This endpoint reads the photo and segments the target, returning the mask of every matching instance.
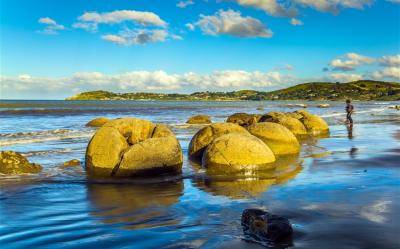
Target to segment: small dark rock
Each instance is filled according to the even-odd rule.
[[[276,242],[287,241],[292,236],[293,230],[290,223],[288,219],[277,215],[273,215],[263,210],[259,209],[247,209],[242,212],[241,225],[242,225],[244,234],[258,241],[272,242]]]
[[[5,174],[14,175],[28,173],[39,173],[42,169],[43,168],[39,165],[34,163],[30,163],[27,159],[27,158],[22,155],[21,154],[14,151],[1,151],[0,154],[0,173]]]

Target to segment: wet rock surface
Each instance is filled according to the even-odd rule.
[[[5,174],[11,175],[29,173],[37,173],[41,172],[42,168],[39,164],[31,163],[27,160],[27,158],[22,155],[21,154],[14,151],[1,151],[0,154],[0,173]]]
[[[247,209],[243,211],[241,219],[241,223],[243,230],[245,236],[252,240],[263,242],[277,242],[290,243],[293,232],[292,226],[287,218],[278,215],[274,215],[260,209]]]

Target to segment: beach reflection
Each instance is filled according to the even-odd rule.
[[[216,175],[208,172],[205,176],[194,179],[196,185],[201,189],[214,195],[225,196],[234,199],[242,199],[258,197],[269,189],[272,185],[279,184],[285,184],[296,176],[302,169],[301,162],[299,159],[298,155],[291,155],[278,158],[276,162],[273,163],[276,169],[267,171],[258,171],[254,170],[242,172],[234,172],[228,176]]]
[[[179,198],[182,194],[184,188],[183,181],[174,182],[147,184],[90,184],[87,188],[87,196],[94,209],[91,214],[101,219],[101,221],[107,224],[117,224],[127,229],[137,229],[178,224],[179,220],[173,213],[170,207],[179,202]]]

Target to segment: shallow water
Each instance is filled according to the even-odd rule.
[[[332,108],[322,109],[316,108],[317,102],[307,102],[309,111],[324,116],[332,129],[330,138],[304,140],[300,157],[282,159],[276,173],[267,172],[243,176],[210,176],[199,166],[187,160],[186,155],[190,139],[200,127],[184,125],[185,120],[193,114],[209,114],[214,121],[222,121],[229,115],[235,112],[262,113],[270,111],[292,111],[296,109],[285,106],[290,102],[222,102],[90,101],[0,101],[0,144],[3,150],[13,150],[23,153],[32,161],[44,165],[44,171],[40,175],[10,176],[0,176],[0,248],[244,248],[262,248],[261,245],[244,242],[240,222],[241,211],[251,207],[260,207],[289,218],[294,227],[292,248],[400,248],[400,240],[397,234],[400,229],[400,112],[387,108],[400,102],[356,102],[355,125],[351,135],[343,124],[343,103],[331,102]],[[95,130],[83,126],[87,121],[100,116],[111,118],[132,116],[170,125],[180,141],[185,155],[182,176],[142,180],[106,181],[86,178],[83,167],[62,168],[62,163],[75,158],[83,161],[87,143]],[[274,248],[286,248],[280,245],[269,245]],[[261,105],[265,110],[257,110]]]

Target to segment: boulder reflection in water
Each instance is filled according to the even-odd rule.
[[[88,184],[87,191],[88,198],[93,206],[93,216],[100,218],[103,223],[110,224],[118,224],[127,229],[135,229],[171,225],[179,223],[177,219],[168,207],[177,203],[182,193],[184,186],[182,181],[177,182],[144,184]]]

